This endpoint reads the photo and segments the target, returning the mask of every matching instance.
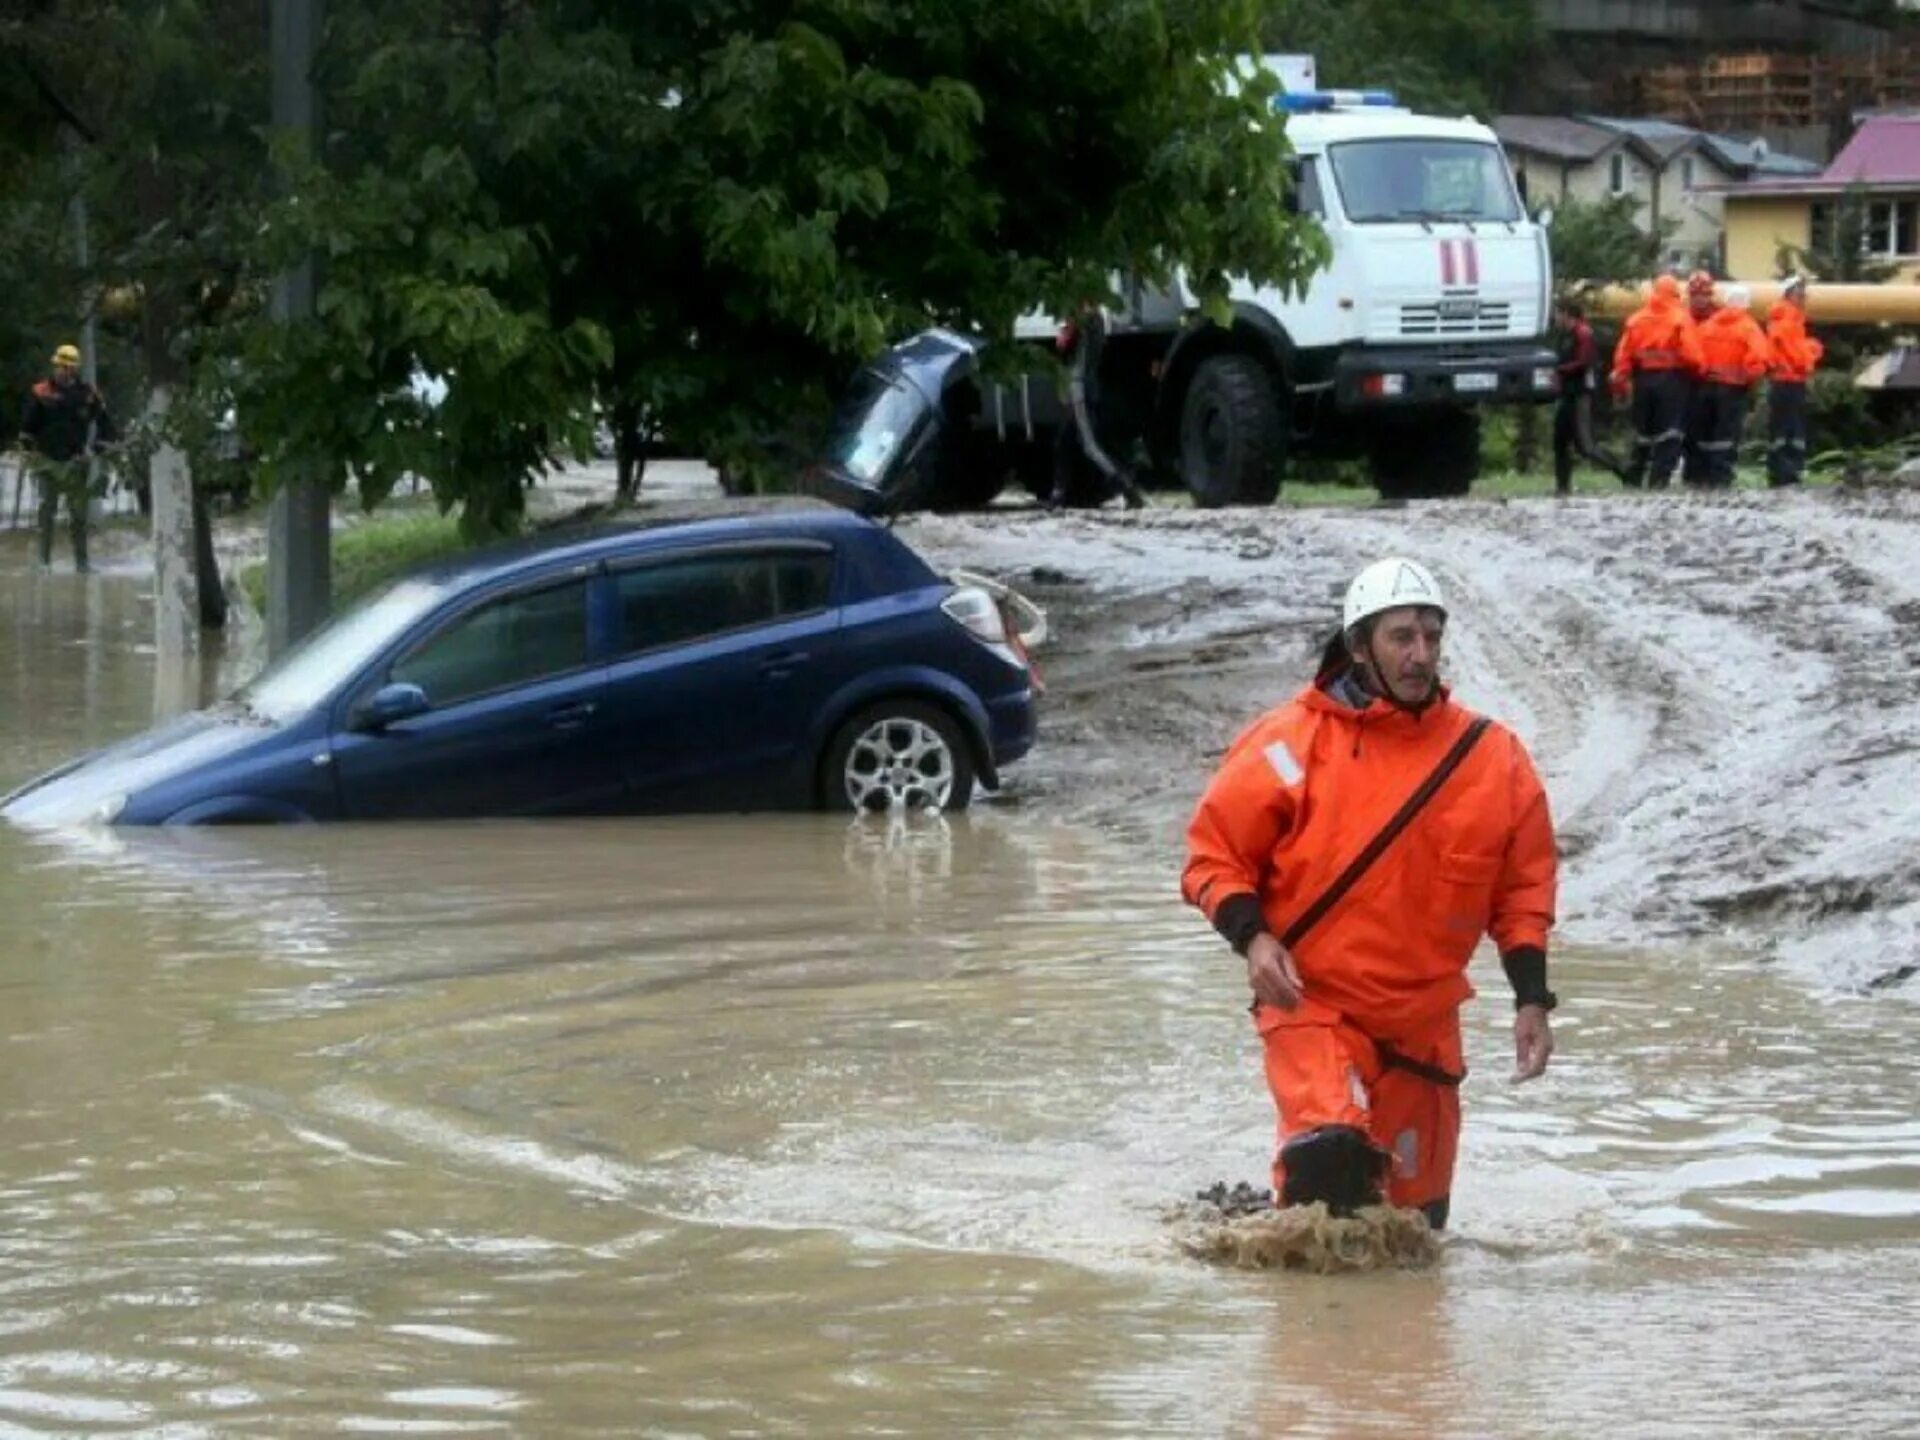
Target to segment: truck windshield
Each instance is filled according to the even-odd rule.
[[[1508,222],[1523,218],[1502,152],[1495,145],[1471,141],[1410,138],[1348,142],[1329,147],[1332,166],[1347,218],[1354,223],[1437,222],[1441,221]]]
[[[900,377],[870,369],[860,372],[834,419],[826,457],[846,471],[857,483],[877,485],[922,425],[929,423],[932,409],[919,391]]]

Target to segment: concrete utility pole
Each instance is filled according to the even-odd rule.
[[[330,605],[330,479],[324,457],[305,457],[285,475],[273,495],[268,516],[268,655],[278,657],[321,622]],[[294,135],[308,154],[319,142],[321,126],[319,97],[311,79],[323,27],[323,0],[270,0],[274,128]],[[275,280],[271,312],[280,323],[294,323],[313,315],[316,264],[311,254]]]

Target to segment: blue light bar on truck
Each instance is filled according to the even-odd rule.
[[[1398,104],[1393,92],[1382,90],[1314,90],[1297,92],[1283,92],[1275,96],[1274,104],[1276,109],[1294,113],[1314,112],[1363,106],[1392,107]]]

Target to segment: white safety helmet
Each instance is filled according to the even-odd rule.
[[[1348,588],[1343,606],[1343,629],[1348,630],[1366,619],[1388,610],[1405,606],[1431,607],[1446,615],[1446,606],[1441,590],[1431,573],[1417,562],[1397,557],[1380,560],[1368,566],[1357,575]]]
[[[1738,310],[1749,310],[1752,304],[1752,291],[1748,285],[1735,283],[1726,285],[1722,292],[1722,301],[1727,308]]]

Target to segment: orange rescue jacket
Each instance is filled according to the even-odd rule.
[[[1649,302],[1628,319],[1616,348],[1611,376],[1618,382],[1627,381],[1635,371],[1682,371],[1697,374],[1704,366],[1696,324],[1678,297],[1658,287]]]
[[[1697,326],[1704,361],[1702,377],[1709,382],[1746,388],[1767,374],[1771,358],[1771,349],[1765,333],[1747,310],[1724,305]]]
[[[1424,809],[1293,951],[1308,1000],[1333,1007],[1376,1038],[1393,1038],[1458,1005],[1473,993],[1465,969],[1482,935],[1491,933],[1502,951],[1545,946],[1554,915],[1557,869],[1555,841],[1544,789],[1520,740],[1495,723]],[[1381,830],[1475,718],[1445,692],[1418,716],[1377,698],[1359,711],[1334,698],[1316,684],[1262,717],[1235,740],[1199,803],[1189,826],[1182,895],[1212,919],[1231,896],[1253,894],[1270,932],[1279,937]]]
[[[1823,343],[1807,333],[1804,314],[1798,307],[1782,299],[1770,307],[1768,317],[1768,337],[1771,351],[1769,372],[1771,379],[1782,382],[1803,383],[1809,378],[1824,354]]]

